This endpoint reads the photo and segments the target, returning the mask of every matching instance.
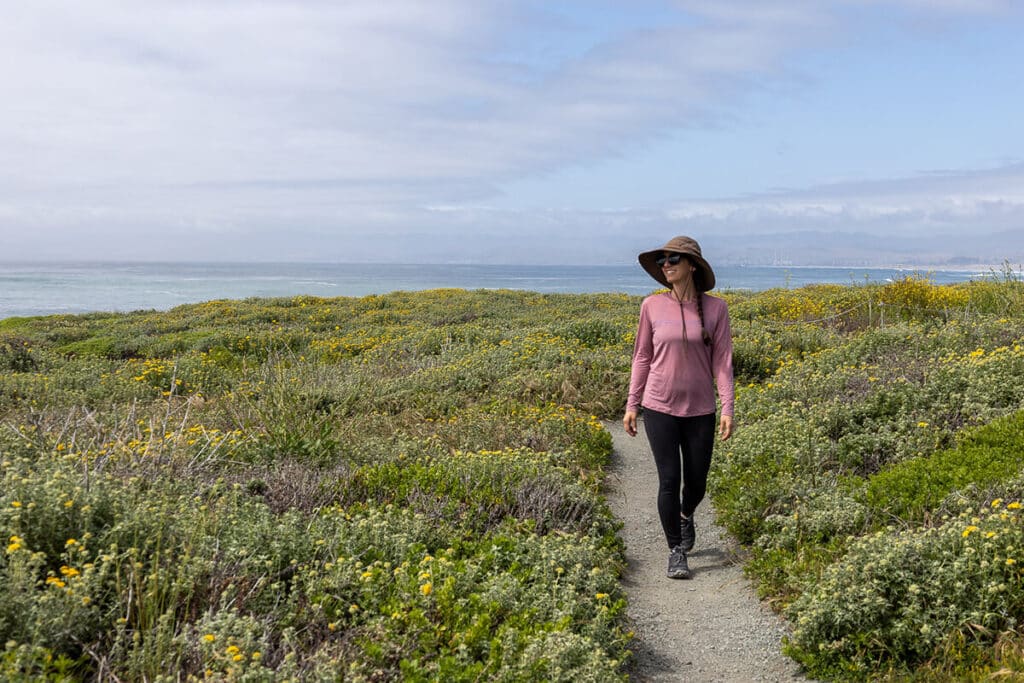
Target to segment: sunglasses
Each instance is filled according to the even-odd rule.
[[[682,254],[674,253],[669,254],[664,254],[656,258],[655,262],[658,266],[662,266],[667,263],[671,265],[676,265],[684,258]]]

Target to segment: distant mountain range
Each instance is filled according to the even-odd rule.
[[[937,233],[930,235],[902,236],[881,236],[873,234],[799,231],[766,234],[706,235],[702,241],[705,253],[715,253],[717,262],[741,265],[880,266],[970,268],[976,266],[998,266],[1006,261],[1017,268],[1024,260],[1024,229],[970,235]]]

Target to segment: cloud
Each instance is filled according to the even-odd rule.
[[[691,220],[742,227],[745,232],[773,232],[784,226],[794,229],[819,229],[827,227],[840,231],[853,232],[867,228],[900,229],[905,232],[924,233],[938,226],[961,228],[977,225],[991,228],[1024,223],[1024,163],[1016,163],[997,168],[966,172],[939,172],[906,178],[832,184],[799,190],[780,191],[727,200],[682,202],[668,212],[671,218],[683,221]]]
[[[96,205],[85,211],[39,207],[32,222],[45,227],[75,227],[59,243],[49,239],[47,229],[20,236],[13,256],[25,258],[17,248],[67,259],[78,258],[99,242],[107,259],[180,260],[288,260],[372,262],[580,263],[631,263],[638,252],[655,246],[674,234],[694,234],[716,263],[802,263],[839,265],[942,264],[958,258],[980,263],[1024,260],[1024,162],[971,172],[943,172],[887,180],[842,183],[723,199],[682,201],[666,208],[574,209],[509,209],[480,204],[455,203],[420,206],[376,202],[333,204],[333,188],[289,190],[270,189],[260,204],[245,190],[211,189],[211,202],[219,205],[225,194],[236,203],[210,224],[205,206],[154,213],[144,195],[115,209]],[[157,228],[138,234],[140,221]]]
[[[495,57],[550,18],[540,10],[496,10],[486,3],[396,1],[213,3],[100,1],[87,4],[55,1],[19,6],[0,29],[4,68],[0,77],[6,96],[18,104],[2,113],[0,140],[19,171],[5,173],[4,181],[19,187],[105,183],[257,182],[436,181],[425,196],[436,197],[446,181],[454,181],[453,198],[468,185],[480,192],[505,179],[620,152],[637,139],[686,123],[707,107],[716,107],[732,81],[766,69],[785,51],[785,38],[747,25],[694,26],[688,14],[620,33],[608,32],[560,59],[541,63]],[[551,42],[571,33],[544,26]],[[509,23],[517,32],[502,35]]]
[[[616,209],[616,197],[598,197],[587,211],[494,209],[490,206],[511,181],[623,156],[674,131],[726,125],[748,92],[790,75],[793,56],[842,34],[843,12],[875,4],[928,13],[933,5],[919,0],[829,3],[775,0],[501,3],[455,0],[200,2],[176,0],[42,0],[8,8],[0,28],[0,86],[6,97],[0,112],[0,234],[9,257],[97,254],[127,258],[347,258],[369,261],[381,254],[437,260],[538,258],[537,240],[571,250],[579,236],[616,245],[587,247],[596,258],[619,259],[618,243],[639,225],[645,240],[681,224],[712,231],[790,229],[961,226],[977,219],[1008,225],[1020,215],[1019,165],[993,171],[987,179],[958,173],[861,185],[822,186],[713,201],[685,200],[663,208]],[[941,8],[950,15],[1007,11],[1005,1],[944,0]]]

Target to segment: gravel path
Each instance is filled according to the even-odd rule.
[[[638,681],[736,682],[804,680],[797,664],[780,653],[780,642],[787,629],[784,622],[758,601],[734,553],[735,545],[714,522],[709,498],[702,502],[696,513],[697,543],[688,557],[693,580],[672,580],[665,577],[668,554],[656,509],[657,476],[642,426],[637,437],[628,437],[619,423],[608,423],[615,449],[604,490],[612,510],[624,525],[620,533],[625,543],[628,567],[622,580],[630,603],[628,613],[636,633],[632,648],[635,654],[630,679]]]

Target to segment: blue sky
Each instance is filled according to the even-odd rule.
[[[0,43],[0,259],[275,260],[442,262],[626,263],[675,234],[693,234],[714,262],[844,265],[1017,263],[1024,257],[1024,10],[1012,0],[675,0],[500,2],[473,0],[112,1],[44,0],[6,9]]]

